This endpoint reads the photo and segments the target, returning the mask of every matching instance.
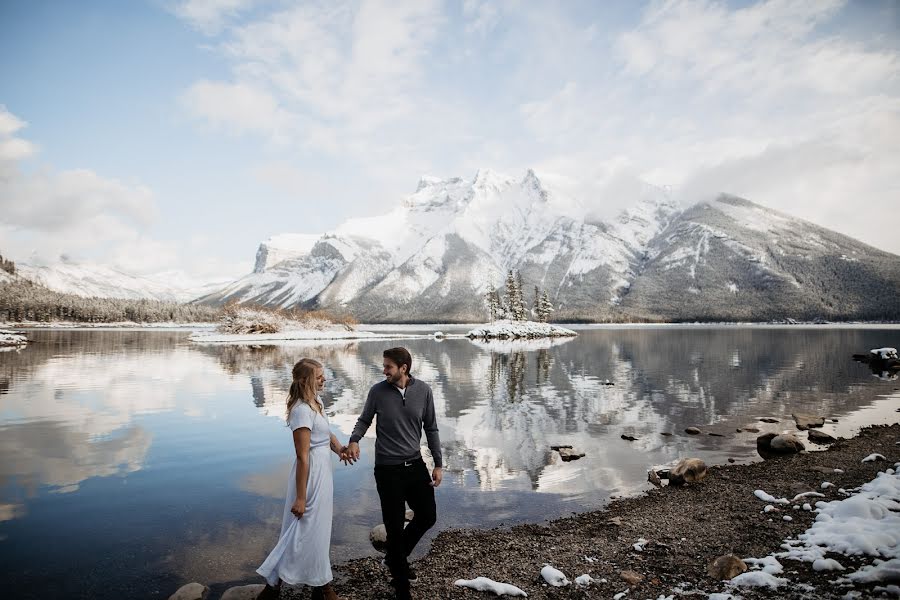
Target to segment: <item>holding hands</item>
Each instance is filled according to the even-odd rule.
[[[358,443],[353,442],[346,446],[341,446],[338,454],[341,461],[346,465],[351,465],[358,461],[360,456],[360,451]]]

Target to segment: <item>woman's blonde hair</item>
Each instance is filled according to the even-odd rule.
[[[306,402],[316,412],[321,413],[321,409],[316,400],[318,389],[316,377],[318,370],[322,369],[322,364],[313,359],[307,358],[303,358],[295,364],[292,370],[292,381],[289,392],[287,406],[287,418],[289,418],[292,408],[300,401]]]

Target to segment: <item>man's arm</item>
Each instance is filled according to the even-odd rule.
[[[425,410],[423,417],[423,429],[425,433],[428,447],[434,460],[435,466],[432,476],[434,487],[439,486],[442,480],[442,467],[443,467],[439,433],[436,418],[436,413],[432,393],[429,388],[426,399]]]
[[[350,438],[347,448],[347,452],[353,460],[359,460],[360,452],[358,441],[364,436],[372,422],[375,415],[375,402],[374,385],[369,392],[363,410],[356,423]]]

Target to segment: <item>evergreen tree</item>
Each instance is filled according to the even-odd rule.
[[[539,304],[538,317],[540,322],[547,322],[550,315],[555,309],[553,305],[550,301],[547,292],[545,291],[541,293]]]
[[[516,320],[523,321],[527,320],[527,311],[524,299],[524,285],[520,272],[516,271],[515,275],[516,285],[516,299],[515,303],[516,307]]]

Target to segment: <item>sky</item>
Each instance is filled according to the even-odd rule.
[[[179,270],[199,279],[236,277],[250,271],[258,243],[275,233],[325,233],[349,218],[384,214],[414,190],[420,175],[472,178],[480,167],[520,176],[531,167],[547,184],[611,217],[629,204],[640,181],[668,187],[685,206],[726,191],[900,254],[900,33],[900,4],[894,0],[779,0],[734,3],[710,0],[544,2],[519,0],[296,2],[277,0],[86,0],[82,1],[0,0],[0,254],[18,261],[47,262],[60,258],[105,263],[140,275]]]

